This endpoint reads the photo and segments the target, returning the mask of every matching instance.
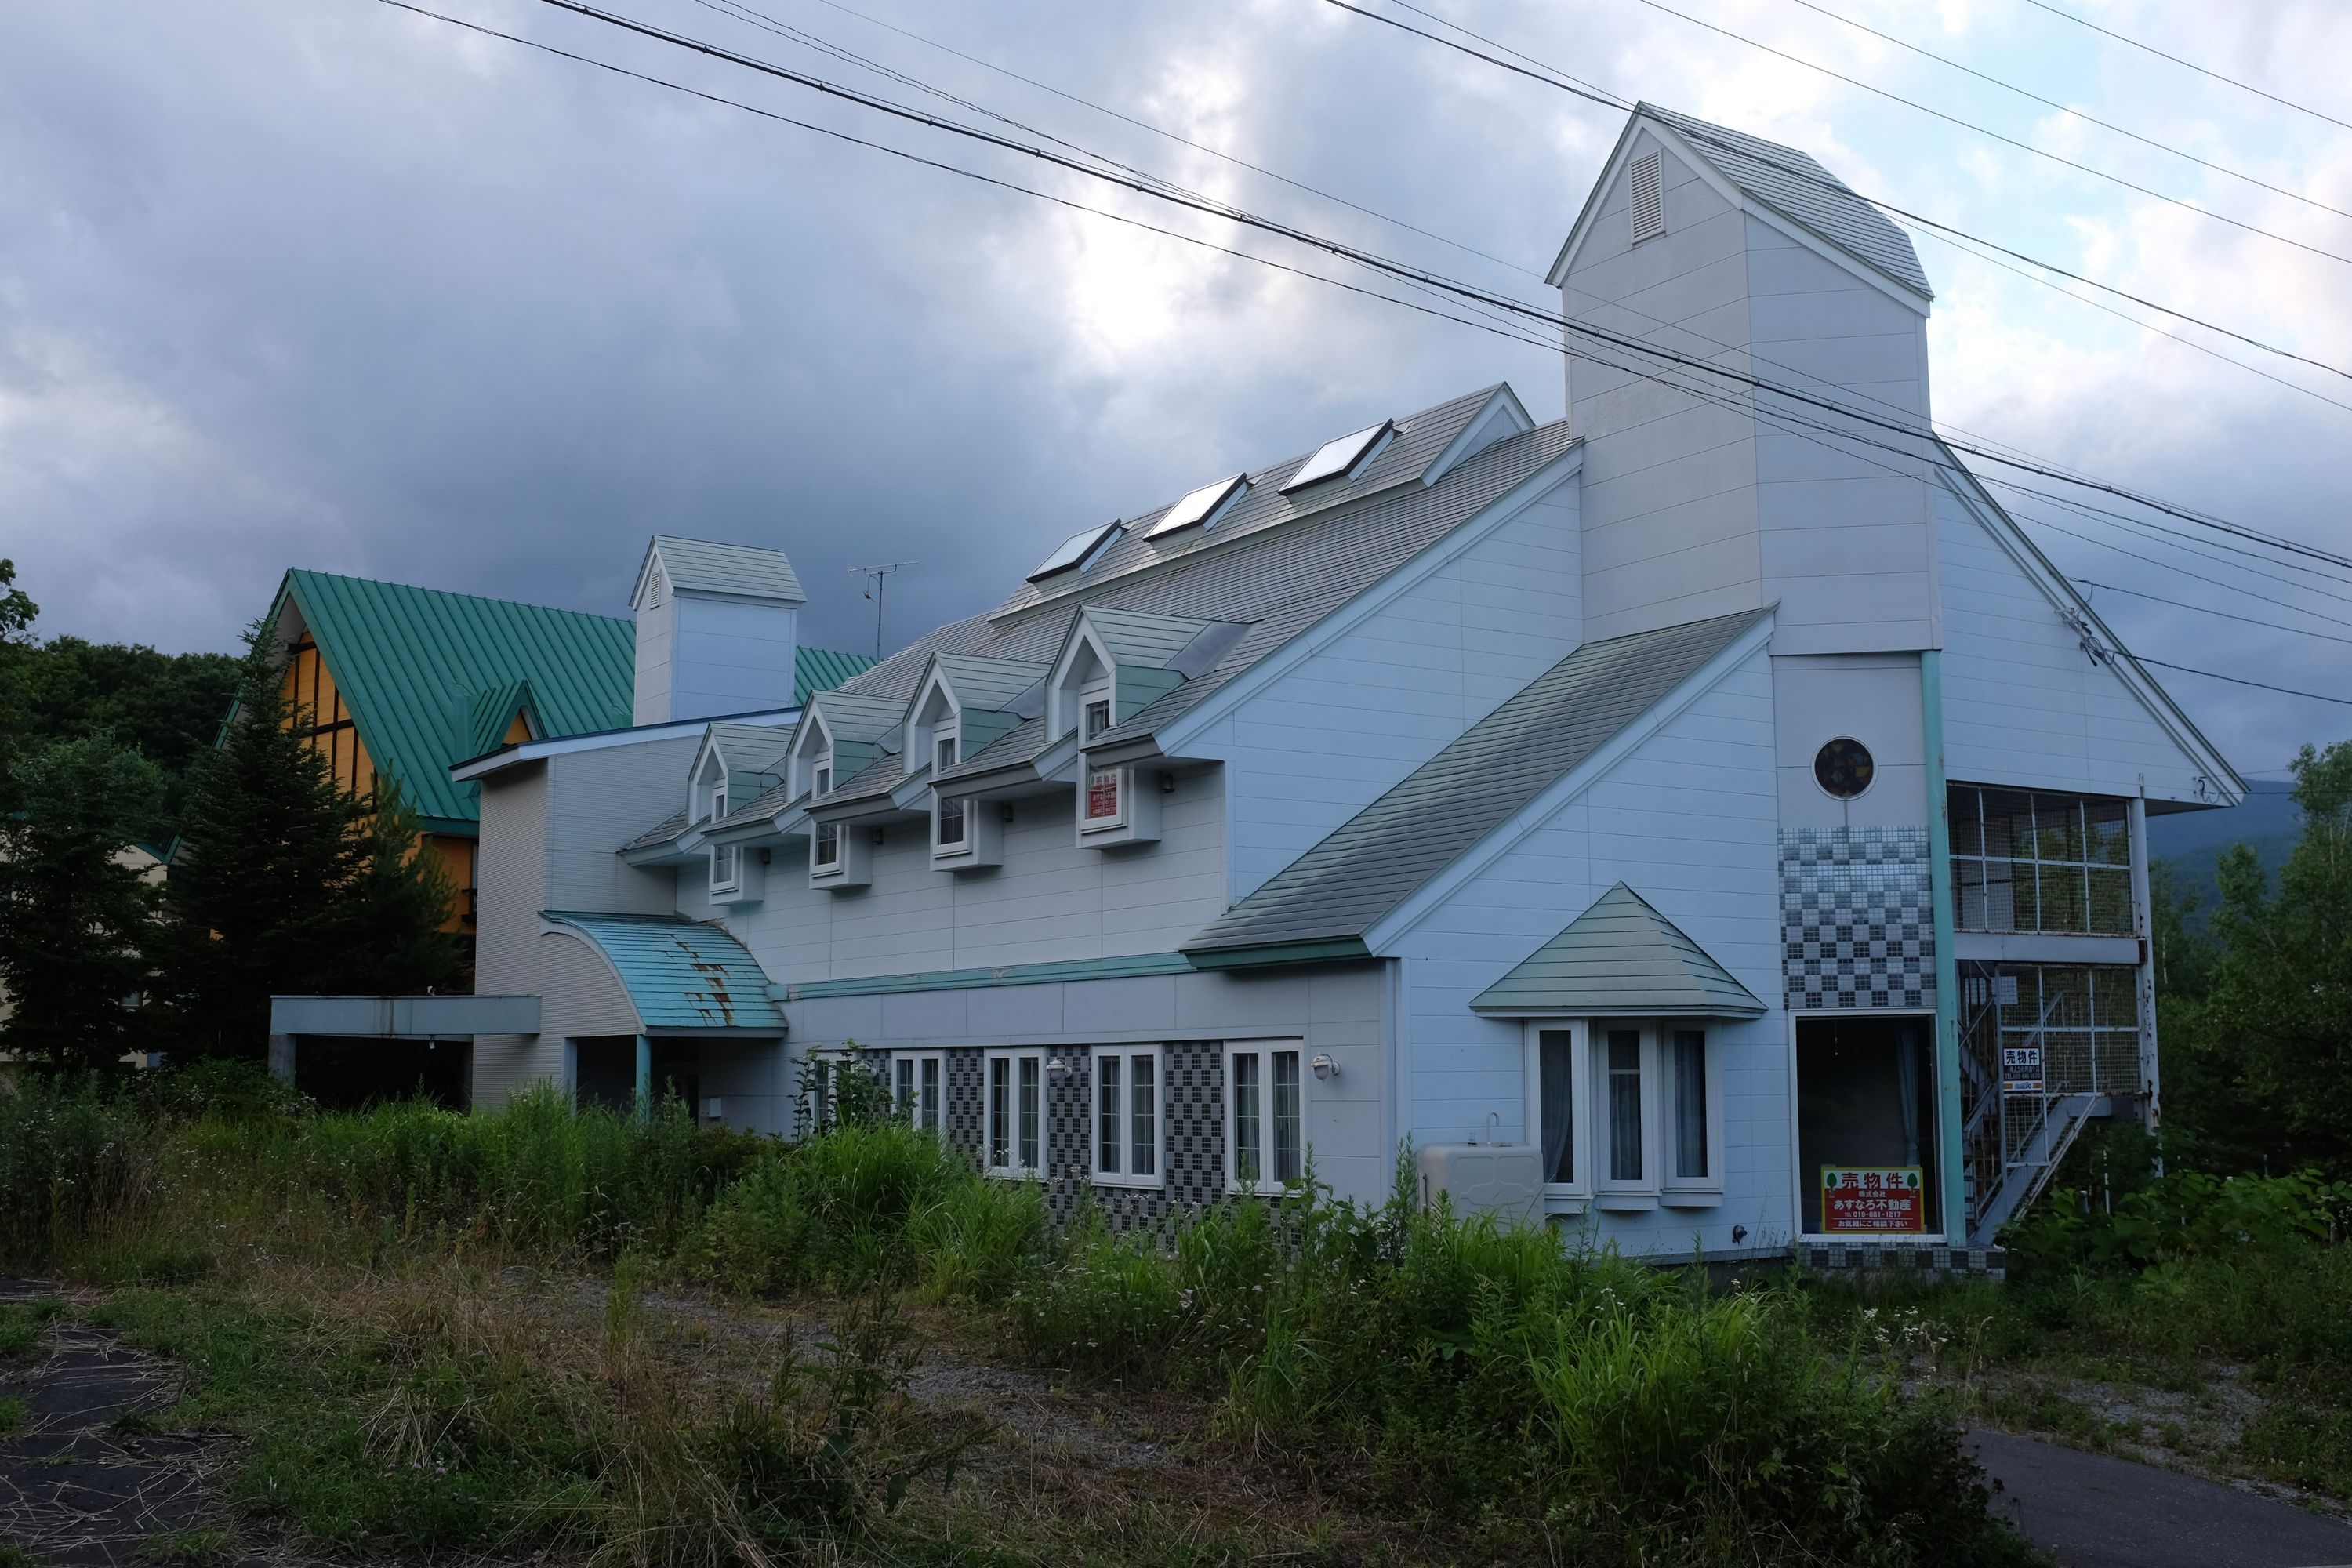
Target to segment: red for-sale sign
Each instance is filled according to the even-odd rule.
[[[1822,1231],[1832,1234],[1923,1234],[1927,1230],[1921,1167],[1878,1167],[1822,1166]]]

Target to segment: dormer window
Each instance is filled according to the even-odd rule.
[[[933,742],[933,767],[935,773],[955,767],[958,761],[959,742],[956,732],[950,731],[936,734]]]
[[[1098,698],[1089,695],[1084,705],[1083,740],[1090,742],[1111,727],[1112,706],[1109,695],[1106,692]]]
[[[830,792],[833,786],[833,765],[831,755],[827,752],[813,765],[811,793],[820,795]]]

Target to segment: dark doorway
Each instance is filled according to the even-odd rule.
[[[574,1040],[576,1100],[582,1110],[593,1106],[622,1113],[633,1107],[636,1082],[636,1037],[582,1037]]]
[[[1924,1230],[1942,1230],[1932,1017],[1858,1014],[1841,1016],[1799,1018],[1797,1025],[1799,1159],[1802,1226],[1808,1234],[1823,1233],[1825,1172],[1859,1171],[1873,1175],[1916,1170]]]
[[[307,1036],[298,1040],[295,1055],[295,1086],[327,1110],[348,1110],[394,1099],[423,1099],[450,1110],[466,1110],[469,1100],[472,1046],[470,1040],[428,1041]]]

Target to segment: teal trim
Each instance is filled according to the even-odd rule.
[[[796,984],[779,983],[770,985],[770,995],[779,1003],[852,996],[1139,977],[1191,972],[1195,966],[1181,953],[1153,953],[1110,958],[1050,962],[997,967],[917,973]]]
[[[1328,962],[1370,957],[1369,947],[1358,937],[1321,941],[1267,944],[1205,951],[1188,955],[1193,966],[1205,971]]]
[[[1939,652],[1929,648],[1921,652],[1922,694],[1935,959],[1937,1068],[1939,1100],[1939,1140],[1946,1237],[1955,1245],[1976,1239],[1966,1236],[1967,1225],[1958,1028],[1959,998],[1955,944],[1955,906],[1950,849]]]

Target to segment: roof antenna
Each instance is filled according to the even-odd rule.
[[[899,570],[919,563],[911,562],[898,562],[850,567],[847,574],[861,575],[868,579],[864,596],[876,604],[876,658],[878,663],[883,658],[883,629],[884,591],[887,576]]]

